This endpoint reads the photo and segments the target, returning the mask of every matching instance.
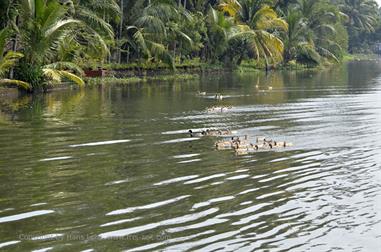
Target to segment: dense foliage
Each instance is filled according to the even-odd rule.
[[[369,53],[380,38],[380,12],[375,0],[213,0],[207,1],[191,0],[15,0],[2,0],[0,4],[0,79],[0,83],[10,83],[35,90],[40,90],[66,79],[82,85],[82,69],[97,67],[105,63],[124,64],[166,64],[173,68],[185,60],[195,60],[232,66],[239,65],[244,60],[250,60],[260,67],[271,67],[297,63],[309,66],[315,66],[325,62],[339,62],[345,53]]]

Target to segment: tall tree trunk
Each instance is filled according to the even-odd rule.
[[[176,59],[176,41],[174,41],[173,46],[173,57],[175,61]]]
[[[180,41],[179,48],[179,58],[181,64],[182,62],[182,58],[181,60],[182,55],[181,51],[182,45],[182,41]]]
[[[124,4],[124,0],[120,0],[120,4],[121,14],[119,28],[118,49],[118,63],[121,64],[121,48],[122,46],[121,41],[122,37],[124,16],[123,13]]]
[[[129,46],[127,46],[127,50],[126,63],[129,64],[130,52]]]
[[[17,51],[18,43],[18,35],[16,32],[16,35],[14,37],[12,46],[12,50],[15,52]],[[9,73],[9,78],[12,79],[14,78],[14,68],[12,67]],[[17,16],[15,22],[16,27],[18,27],[19,23],[19,16]]]

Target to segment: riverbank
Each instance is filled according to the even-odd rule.
[[[92,69],[104,69],[99,73],[102,73],[102,77],[84,77],[85,82],[85,86],[89,87],[103,85],[124,85],[138,83],[144,83],[166,81],[183,81],[194,80],[198,78],[203,74],[230,72],[254,72],[263,73],[265,70],[262,63],[253,60],[247,61],[243,61],[239,66],[231,67],[227,67],[222,64],[210,64],[202,62],[198,59],[175,63],[176,69],[174,70],[167,65],[161,63],[123,64],[107,64],[96,67],[94,65]],[[320,71],[335,64],[328,62],[314,67],[308,66],[291,61],[286,65],[273,66],[268,68],[269,71],[309,71],[313,70]],[[378,60],[379,55],[359,54],[348,55],[344,56],[340,64],[352,61],[359,61]],[[17,88],[9,87],[0,87],[0,98],[6,96],[18,96]],[[52,87],[48,90],[55,90],[69,88],[73,86],[61,84]]]
[[[343,56],[343,62],[357,61],[368,60],[377,60],[381,57],[379,55],[375,54],[347,54]]]
[[[159,75],[155,76],[129,77],[117,77],[111,76],[105,77],[85,78],[86,85],[88,86],[92,86],[110,84],[123,85],[137,83],[146,83],[154,81],[182,81],[193,80],[199,78],[199,74],[174,74],[170,75]]]

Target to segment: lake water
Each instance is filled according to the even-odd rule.
[[[57,91],[43,96],[23,97],[16,100],[3,99],[0,103],[0,248],[9,251],[286,251],[381,251],[381,63],[374,61],[353,63],[318,72],[304,72],[272,73],[267,76],[255,73],[209,74],[193,81],[134,85]],[[246,156],[235,156],[232,151],[217,151],[214,147],[215,137],[191,138],[184,131],[203,128],[228,128],[253,140],[259,135],[294,143],[293,147],[271,152],[262,152]],[[207,112],[207,108],[216,105],[233,106],[226,112]],[[211,99],[217,91],[226,97],[221,101]],[[208,96],[196,96],[197,91],[206,91]]]

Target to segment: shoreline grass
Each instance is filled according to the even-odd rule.
[[[141,83],[146,83],[154,81],[174,81],[179,80],[183,81],[192,80],[199,78],[200,74],[174,74],[170,75],[158,75],[154,76],[134,77],[126,77],[122,78],[112,77],[105,77],[89,78],[85,78],[86,86],[91,86],[109,84],[124,85],[128,84]]]

